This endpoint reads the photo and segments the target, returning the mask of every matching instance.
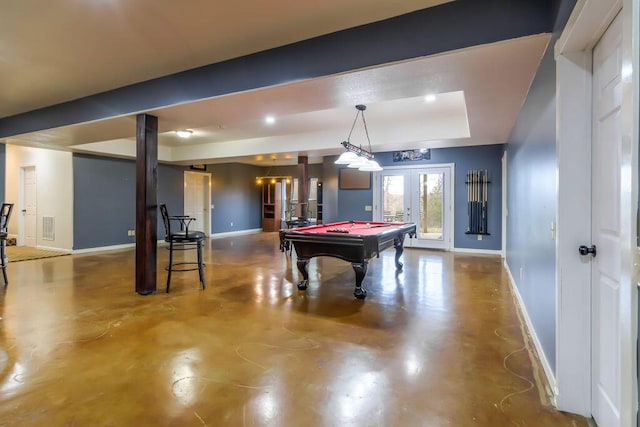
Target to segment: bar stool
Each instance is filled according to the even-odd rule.
[[[14,204],[8,203],[3,203],[0,209],[0,267],[2,270],[5,286],[8,285],[8,280],[6,272],[7,257],[6,256],[6,246],[8,234],[8,224]]]
[[[205,237],[204,232],[189,230],[189,226],[195,218],[187,216],[169,216],[166,204],[161,204],[160,209],[165,228],[165,241],[169,243],[169,264],[165,269],[168,273],[167,277],[166,292],[169,293],[171,276],[173,271],[191,271],[198,270],[201,284],[203,290],[206,289],[203,270],[204,267],[202,253],[202,248]],[[173,250],[190,250],[197,249],[197,262],[185,262],[173,263]],[[171,221],[177,221],[180,225],[180,230],[176,231],[172,231],[171,226]],[[191,268],[178,267],[187,265],[197,265],[197,267]]]

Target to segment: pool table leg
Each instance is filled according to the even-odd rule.
[[[362,263],[351,263],[354,270],[356,279],[356,286],[354,292],[354,296],[359,299],[364,299],[367,295],[367,291],[362,285],[363,280],[366,274],[368,265],[367,260]]]
[[[308,268],[309,259],[302,258],[298,258],[297,261],[297,265],[298,269],[302,275],[303,276],[303,280],[299,282],[297,286],[299,290],[306,290],[308,286]]]
[[[396,270],[401,271],[403,267],[403,263],[399,260],[403,252],[403,244],[405,236],[405,235],[406,234],[402,233],[401,234],[397,236],[394,240],[394,246],[396,250],[395,259]]]

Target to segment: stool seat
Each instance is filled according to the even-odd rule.
[[[205,236],[204,232],[200,231],[187,231],[189,232],[181,231],[175,231],[171,233],[171,238],[176,242],[189,242],[199,240],[204,240],[206,236]]]

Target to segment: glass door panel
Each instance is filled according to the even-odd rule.
[[[435,240],[443,240],[444,220],[444,212],[443,208],[444,198],[443,188],[444,180],[444,173],[418,173],[419,199],[418,204],[420,208],[418,227],[419,238],[423,238]]]
[[[382,175],[382,220],[385,222],[404,222],[405,218],[406,203],[405,196],[405,178],[404,174],[392,175],[386,175]]]

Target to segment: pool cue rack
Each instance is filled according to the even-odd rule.
[[[487,224],[488,224],[488,186],[490,183],[487,170],[468,170],[466,176],[468,207],[467,205],[468,215],[468,220],[466,234],[489,235]]]

